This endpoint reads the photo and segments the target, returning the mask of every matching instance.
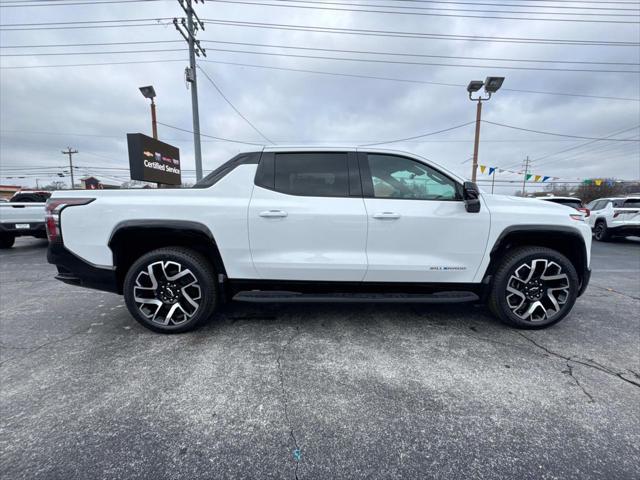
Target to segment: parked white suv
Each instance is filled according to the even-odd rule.
[[[47,226],[50,242],[48,261],[58,266],[58,280],[123,294],[130,312],[140,323],[158,332],[182,332],[193,328],[210,317],[221,301],[274,302],[322,301],[327,302],[438,302],[485,301],[500,320],[520,328],[539,328],[554,324],[567,315],[589,282],[591,232],[582,215],[563,206],[536,200],[483,194],[472,184],[431,162],[410,154],[385,150],[306,148],[270,148],[238,155],[207,176],[192,189],[173,189],[55,193],[47,206]]]
[[[588,204],[587,208],[591,211],[591,215],[587,220],[593,231],[594,237],[599,241],[607,241],[614,237],[640,236],[640,197],[618,197],[616,198],[604,198],[595,200]]]

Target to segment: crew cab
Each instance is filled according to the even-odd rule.
[[[587,207],[592,211],[588,223],[592,228],[595,239],[599,241],[607,241],[614,237],[640,236],[640,197],[618,197],[616,198],[603,198],[592,201]]]
[[[36,191],[34,192],[18,192],[7,202],[0,203],[0,249],[6,249],[11,248],[14,244],[16,237],[25,236],[30,236],[38,238],[46,238],[46,232],[44,223],[45,209],[45,202],[50,197],[50,192]]]
[[[476,185],[417,155],[389,150],[352,148],[294,148],[272,147],[235,156],[189,189],[55,192],[47,205],[48,260],[57,266],[59,281],[122,294],[133,318],[154,331],[169,333],[193,329],[211,316],[218,305],[228,300],[252,302],[485,302],[500,320],[518,328],[540,328],[554,324],[567,315],[590,281],[591,230],[579,213],[562,206],[531,199],[490,195],[480,192]]]

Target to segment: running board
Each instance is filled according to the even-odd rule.
[[[234,301],[261,303],[333,303],[337,302],[346,303],[451,303],[474,302],[479,300],[479,296],[471,292],[456,291],[427,294],[405,294],[355,293],[305,294],[296,292],[278,291],[245,291],[237,294],[233,297]]]

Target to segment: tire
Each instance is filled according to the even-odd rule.
[[[125,277],[123,288],[126,305],[132,316],[140,323],[151,330],[162,333],[181,333],[195,329],[211,317],[218,303],[218,292],[216,286],[214,269],[202,255],[190,249],[177,247],[156,249],[140,257],[130,268]]]
[[[560,321],[571,311],[576,300],[579,287],[578,275],[573,265],[565,256],[554,250],[543,247],[519,247],[507,253],[498,268],[494,276],[488,301],[489,308],[503,323],[520,329],[536,329],[548,327]]]
[[[0,249],[7,249],[12,248],[15,242],[15,236],[8,234],[2,234],[4,235],[0,235]]]
[[[594,236],[596,240],[601,241],[608,241],[611,239],[611,235],[604,220],[598,220],[595,225],[594,230]]]

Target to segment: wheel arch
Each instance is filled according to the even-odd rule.
[[[581,287],[588,280],[589,272],[587,262],[587,255],[586,246],[581,233],[576,229],[566,226],[532,225],[509,226],[500,233],[490,252],[490,261],[483,279],[483,284],[489,284],[493,276],[506,252],[516,247],[527,246],[538,246],[550,248],[557,251],[567,257],[576,270]]]
[[[125,276],[131,265],[139,258],[150,251],[165,247],[184,247],[192,249],[204,255],[215,269],[216,273],[227,275],[218,246],[212,233],[208,227],[202,223],[182,220],[128,220],[117,224],[111,234],[108,245],[112,252],[118,289],[121,294]]]

